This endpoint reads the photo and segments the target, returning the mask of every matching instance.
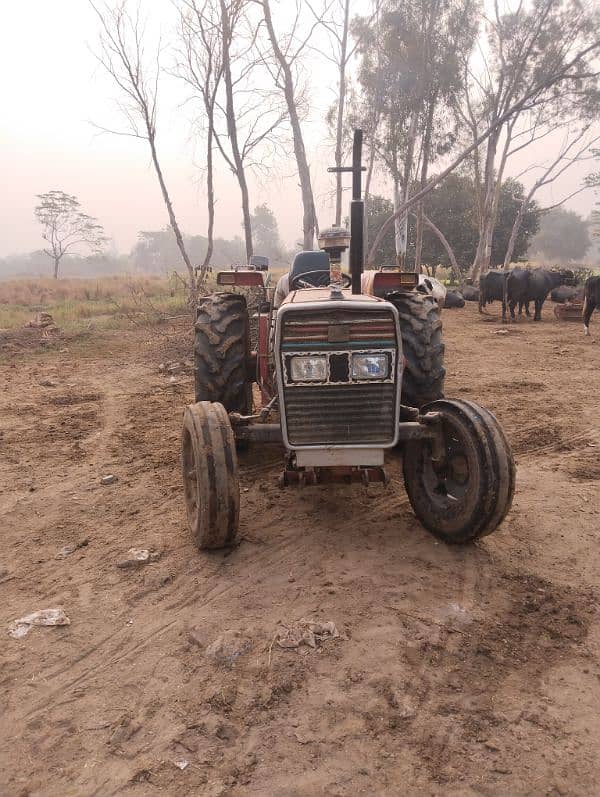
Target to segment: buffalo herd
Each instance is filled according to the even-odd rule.
[[[583,301],[583,317],[585,333],[589,336],[589,322],[594,310],[600,310],[600,276],[590,276],[583,286],[577,282],[574,272],[568,269],[548,269],[542,268],[528,269],[517,267],[509,271],[499,270],[490,270],[480,277],[478,288],[472,285],[465,285],[456,290],[448,289],[443,305],[446,308],[463,308],[466,301],[477,301],[481,313],[487,305],[497,300],[502,303],[502,319],[506,321],[508,308],[512,319],[516,319],[515,311],[518,305],[519,316],[525,311],[526,315],[530,317],[530,303],[534,305],[533,321],[541,321],[542,306],[550,293],[553,302],[559,303]]]

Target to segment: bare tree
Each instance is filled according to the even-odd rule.
[[[84,213],[76,196],[57,190],[53,190],[37,196],[39,202],[34,211],[35,217],[43,227],[42,236],[49,246],[43,250],[54,262],[53,277],[58,279],[60,264],[65,255],[72,254],[75,249],[82,246],[94,253],[101,252],[107,240],[103,228],[96,219]]]
[[[531,8],[520,3],[516,10],[501,14],[497,0],[495,0],[493,17],[487,19],[488,52],[480,51],[478,58],[484,62],[484,68],[477,74],[467,65],[467,94],[463,108],[458,111],[476,140],[482,127],[491,130],[485,141],[485,153],[482,158],[480,146],[476,147],[474,165],[476,184],[480,193],[478,200],[480,234],[477,250],[470,274],[473,278],[489,267],[493,233],[497,216],[500,188],[509,158],[547,134],[548,119],[554,127],[578,103],[585,108],[589,94],[595,91],[597,71],[586,63],[585,56],[598,50],[598,42],[593,13],[577,0],[541,0]],[[519,104],[519,99],[532,93],[532,101]],[[505,113],[511,106],[515,109],[509,116]]]
[[[261,6],[274,61],[272,73],[276,85],[284,95],[292,132],[294,152],[299,176],[303,209],[303,247],[307,250],[313,249],[317,220],[309,165],[304,142],[301,121],[302,92],[300,88],[296,70],[301,54],[307,46],[316,26],[320,24],[322,14],[313,14],[316,18],[305,37],[299,38],[297,31],[301,14],[302,3],[296,0],[295,14],[288,33],[283,36],[276,31],[271,10],[270,0],[253,0]]]
[[[406,257],[408,233],[408,215],[399,211],[409,198],[411,189],[418,174],[423,188],[427,182],[429,165],[435,154],[445,150],[453,137],[441,113],[456,93],[462,81],[456,52],[470,52],[477,27],[476,4],[470,0],[466,2],[451,0],[411,0],[404,5],[401,14],[396,0],[381,0],[376,15],[376,25],[369,19],[358,20],[354,27],[361,40],[359,46],[362,57],[359,79],[369,107],[381,107],[380,120],[374,132],[378,158],[392,179],[395,216],[395,237],[398,262],[403,265]],[[420,259],[423,219],[422,207],[417,214],[417,264]]]
[[[179,27],[180,50],[177,71],[200,96],[205,114],[206,136],[206,174],[208,223],[207,228],[207,248],[202,266],[201,280],[210,265],[214,247],[215,204],[213,151],[216,133],[215,119],[217,95],[221,82],[223,71],[220,42],[220,27],[215,23],[216,11],[216,0],[206,0],[198,3],[194,0],[181,0]]]
[[[206,121],[207,157],[207,182],[209,210],[209,228],[214,218],[214,201],[212,143],[216,145],[227,165],[236,178],[240,189],[246,253],[247,260],[253,255],[253,237],[248,180],[248,172],[265,173],[275,152],[282,149],[278,143],[280,127],[287,115],[279,93],[264,87],[266,67],[256,47],[257,22],[252,13],[255,5],[248,0],[177,0],[180,16],[180,44],[178,48],[178,73],[201,99],[203,115]]]
[[[159,161],[157,150],[157,101],[160,70],[160,42],[153,56],[154,66],[149,67],[145,49],[145,27],[138,8],[130,13],[127,0],[121,0],[114,8],[106,4],[101,6],[90,0],[90,4],[96,13],[100,22],[100,51],[97,58],[113,80],[123,97],[123,102],[119,106],[129,125],[129,131],[108,131],[145,140],[149,146],[153,165],[177,245],[188,272],[188,289],[192,300],[197,294],[197,281],[195,271],[187,252]]]
[[[477,129],[473,135],[473,141],[441,172],[413,195],[383,224],[370,248],[368,259],[371,261],[390,225],[404,214],[472,154],[480,151],[480,147],[492,137],[492,152],[501,140],[497,132],[515,116],[534,109],[547,102],[549,94],[557,96],[571,92],[576,93],[586,80],[595,80],[598,74],[592,62],[600,50],[600,38],[593,26],[586,23],[578,31],[578,36],[568,38],[565,48],[559,48],[558,55],[552,47],[547,48],[548,59],[544,61],[544,68],[533,69],[529,81],[518,80],[515,89],[504,101],[481,132]],[[491,191],[486,192],[485,213],[492,213],[496,184]],[[520,45],[527,51],[534,47],[532,43]],[[527,62],[528,54],[522,53],[520,63]],[[516,80],[507,73],[506,79]],[[543,0],[544,4],[553,0]]]
[[[588,123],[572,135],[568,133],[556,157],[544,165],[537,167],[543,170],[523,199],[512,227],[511,234],[504,260],[503,268],[507,270],[511,262],[515,244],[527,209],[539,189],[551,184],[557,180],[575,164],[594,157],[592,147],[600,138],[597,136],[591,139],[587,135],[592,125]],[[546,212],[560,206],[577,194],[590,187],[585,183],[579,189],[567,195],[563,199],[540,211]]]

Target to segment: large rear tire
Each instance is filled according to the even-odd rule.
[[[456,400],[439,400],[422,407],[424,412],[440,412],[445,456],[441,462],[433,460],[432,442],[428,440],[416,440],[406,443],[403,455],[403,468],[406,491],[416,516],[425,528],[448,543],[467,543],[491,533],[501,524],[510,508],[514,496],[516,470],[510,447],[498,422],[492,413],[470,401]]]
[[[235,440],[226,410],[221,403],[202,402],[186,406],[183,419],[182,444],[182,470],[187,518],[196,544],[200,550],[223,548],[233,544],[238,530],[240,495]]]
[[[244,415],[251,413],[252,401],[251,384],[247,378],[247,369],[249,358],[249,322],[245,297],[237,294],[220,293],[201,298],[198,303],[194,344],[195,394],[197,402],[220,402],[228,412],[238,412]]]
[[[413,407],[422,407],[425,403],[443,398],[445,372],[444,363],[444,345],[442,341],[442,325],[438,304],[433,297],[415,292],[394,292],[385,297],[397,308],[400,318],[400,324],[405,365],[403,376],[401,400],[402,404]]]

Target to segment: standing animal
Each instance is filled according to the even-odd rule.
[[[600,276],[589,276],[585,283],[584,292],[583,319],[585,335],[589,335],[589,324],[592,314],[595,309],[600,309]]]
[[[507,289],[511,318],[515,321],[515,308],[518,303],[519,309],[519,315],[522,315],[523,307],[525,308],[526,315],[530,316],[529,307],[531,284],[531,271],[520,267],[515,267],[509,274],[507,282]]]
[[[503,271],[494,271],[490,270],[480,277],[479,286],[479,312],[482,313],[486,305],[495,301],[501,301],[503,306],[502,308],[503,320],[506,313],[505,292],[505,284],[509,272]]]
[[[568,269],[552,270],[540,268],[536,268],[529,272],[529,285],[527,291],[523,297],[518,300],[520,304],[523,300],[528,316],[528,303],[534,301],[534,321],[541,321],[541,313],[542,307],[550,291],[562,285],[573,285],[575,281],[574,272]]]

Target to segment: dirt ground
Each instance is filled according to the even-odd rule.
[[[507,327],[481,319],[473,305],[444,313],[447,354],[447,395],[478,400],[496,413],[506,430],[518,461],[517,493],[512,511],[500,531],[471,547],[452,549],[436,541],[415,522],[394,461],[390,487],[278,489],[281,455],[277,447],[242,455],[242,543],[232,551],[201,556],[194,548],[184,520],[178,458],[181,408],[192,399],[192,376],[167,377],[157,371],[159,362],[188,354],[187,328],[104,333],[44,351],[31,345],[0,347],[0,632],[4,635],[0,668],[0,794],[4,797],[107,797],[111,795],[264,795],[271,797],[382,795],[590,795],[600,793],[600,618],[597,608],[600,578],[600,315],[592,323],[592,337],[584,339],[581,324],[558,324],[547,304],[541,325],[526,321]],[[341,636],[315,649],[283,650],[274,641],[278,630],[303,618],[335,622]],[[8,623],[32,611],[61,605],[72,622],[66,627],[34,628],[21,640],[8,636]],[[240,656],[218,660],[206,651],[227,629],[240,632]],[[160,560],[134,570],[116,567],[131,546],[160,551]],[[65,558],[56,558],[63,546],[84,544]],[[100,483],[106,473],[119,477],[111,486]]]

